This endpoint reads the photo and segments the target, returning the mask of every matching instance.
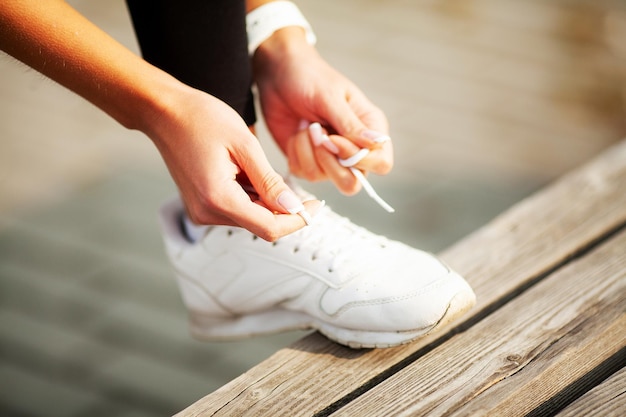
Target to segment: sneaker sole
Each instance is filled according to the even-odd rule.
[[[352,348],[388,348],[409,343],[447,325],[467,312],[475,303],[475,295],[469,287],[453,296],[440,320],[431,326],[424,328],[406,331],[388,332],[379,332],[345,329],[320,321],[302,313],[279,309],[232,318],[220,318],[210,317],[193,311],[189,312],[190,330],[193,337],[200,340],[211,341],[229,341],[289,331],[315,329],[333,341]]]
[[[373,332],[344,329],[323,323],[316,329],[330,339],[352,348],[387,348],[394,347],[410,343],[432,332],[444,327],[463,315],[473,307],[475,303],[475,294],[471,291],[464,291],[458,293],[452,298],[440,320],[431,326],[425,328],[407,331],[391,332]]]

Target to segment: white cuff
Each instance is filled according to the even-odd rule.
[[[248,48],[250,56],[252,56],[260,44],[270,37],[274,32],[282,28],[290,26],[297,26],[301,27],[305,30],[307,42],[313,46],[316,42],[316,37],[312,30],[311,26],[294,3],[287,1],[280,0],[267,3],[251,11],[246,17],[246,21],[248,40]]]

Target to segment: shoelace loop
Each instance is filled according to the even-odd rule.
[[[360,170],[358,170],[355,166],[370,153],[370,150],[366,148],[362,148],[356,153],[350,157],[345,159],[339,159],[339,163],[343,166],[349,168],[358,181],[360,182],[369,196],[388,212],[391,213],[395,212],[395,209],[379,196],[372,186]]]

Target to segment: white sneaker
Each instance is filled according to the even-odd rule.
[[[465,280],[430,254],[374,234],[354,224],[325,207],[316,214],[313,225],[271,243],[261,239],[242,228],[223,226],[211,226],[196,244],[188,242],[182,227],[183,204],[177,199],[165,204],[161,210],[161,222],[167,251],[175,270],[182,297],[189,311],[191,331],[194,337],[207,340],[226,340],[298,329],[315,328],[334,341],[355,348],[390,347],[410,342],[458,317],[474,305],[476,296]]]

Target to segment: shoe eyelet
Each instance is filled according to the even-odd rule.
[[[227,233],[227,237],[228,235],[229,237],[233,235],[234,232],[232,231],[234,230],[228,229]]]
[[[258,238],[258,236],[257,235],[253,235],[252,238],[252,240],[257,240]]]
[[[294,255],[295,253],[299,252],[300,248],[298,247],[294,247],[293,250]]]
[[[272,242],[272,246],[274,246],[274,247],[278,245],[278,243],[279,242],[276,241]]]

